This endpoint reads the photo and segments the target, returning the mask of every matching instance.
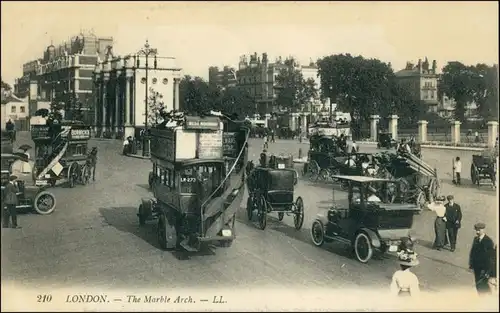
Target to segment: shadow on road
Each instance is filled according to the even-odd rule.
[[[149,191],[150,189],[148,184],[136,184],[136,186],[137,186],[144,189]]]
[[[272,230],[280,233],[286,236],[310,245],[313,245],[310,236],[310,230],[304,222],[304,226],[299,231],[292,226],[287,224],[283,221],[279,221],[277,217],[268,214],[267,219],[267,224],[266,229],[262,230],[263,232]],[[354,259],[350,247],[340,243],[333,242],[331,243],[327,243],[323,246],[321,248],[338,256],[350,259]],[[251,221],[249,221],[247,216],[246,209],[242,208],[237,214],[237,220],[243,224],[253,228],[259,228],[257,220],[257,213],[255,210]],[[288,216],[285,214],[284,220],[293,219],[292,215]],[[271,214],[278,215],[275,213],[269,213]]]
[[[149,223],[143,226],[140,226],[136,217],[137,209],[136,207],[115,207],[111,208],[100,208],[99,211],[105,222],[119,231],[130,233],[140,238],[159,250],[160,248],[157,242],[156,230],[157,226]]]

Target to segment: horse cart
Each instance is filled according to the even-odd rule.
[[[394,183],[392,180],[359,176],[336,176],[340,180],[345,180],[349,186],[347,199],[333,199],[333,207],[318,215],[311,225],[311,239],[315,246],[321,246],[325,243],[335,241],[351,246],[357,260],[362,263],[367,263],[375,253],[382,254],[389,252],[395,253],[399,251],[405,242],[411,241],[410,232],[412,228],[414,215],[418,208],[415,204],[399,204],[391,203],[387,192],[389,184]],[[375,201],[369,196],[372,192],[380,198]]]
[[[256,210],[260,229],[264,230],[267,225],[267,215],[270,213],[278,213],[279,222],[283,220],[285,214],[294,216],[294,225],[297,230],[301,229],[304,219],[304,205],[303,200],[300,196],[294,201],[294,186],[296,183],[296,172],[292,169],[283,168],[279,169],[259,166],[253,169],[247,177],[247,183],[249,194],[247,201],[247,211],[248,219],[251,221]]]
[[[472,162],[470,172],[472,183],[478,186],[487,185],[496,186],[496,159],[493,155],[484,154],[480,155],[472,155]]]
[[[57,180],[66,179],[71,189],[78,183],[85,185],[89,180],[91,172],[91,165],[89,161],[88,141],[90,140],[91,134],[90,126],[84,125],[83,123],[75,121],[64,121],[60,123],[54,123],[50,125],[32,125],[31,130],[31,137],[35,144],[35,165],[33,169],[33,177],[36,185],[47,185],[54,186]]]
[[[18,195],[18,204],[15,208],[20,212],[33,210],[41,215],[46,215],[50,214],[55,210],[56,204],[56,200],[55,196],[43,187],[34,186],[25,184],[25,182],[22,178],[18,178],[16,182],[18,190],[17,197]],[[3,202],[4,196],[4,189],[9,180],[10,175],[13,174],[13,168],[16,168],[15,162],[28,162],[28,160],[24,154],[20,153],[2,153],[1,158],[1,171],[2,209],[4,206]]]
[[[313,135],[310,139],[310,148],[308,154],[308,161],[304,166],[304,176],[320,178],[320,171],[326,172],[323,176],[335,175],[335,171],[348,155],[341,147],[336,137],[332,137],[320,135]]]
[[[391,202],[410,203],[415,203],[423,210],[427,203],[433,202],[435,198],[439,195],[440,185],[436,169],[432,168],[422,160],[415,155],[407,153],[403,154],[385,153],[373,155],[380,167],[379,170],[381,177],[389,178],[395,180],[398,193],[393,195]]]

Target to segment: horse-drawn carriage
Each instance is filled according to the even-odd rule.
[[[56,202],[55,196],[43,187],[34,186],[25,184],[25,182],[22,178],[18,178],[16,182],[18,189],[18,204],[16,207],[18,211],[24,211],[33,210],[42,215],[46,215],[50,214],[55,210]],[[2,153],[1,158],[1,171],[2,209],[4,206],[3,202],[4,196],[3,194],[5,185],[9,182],[10,175],[14,173],[12,169],[16,167],[15,162],[29,162],[25,154],[19,153]]]
[[[341,157],[345,157],[349,155],[341,146],[339,143],[338,139],[339,138],[321,135],[313,135],[310,139],[310,148],[308,154],[308,161],[304,166],[304,174],[313,177],[318,177],[321,171],[332,172],[337,168],[344,158],[338,158]]]
[[[294,216],[294,225],[297,230],[301,229],[304,219],[304,206],[302,198],[299,196],[294,202],[294,189],[297,179],[295,170],[288,168],[274,168],[259,166],[249,171],[247,179],[247,183],[249,194],[247,201],[247,213],[249,220],[252,220],[254,211],[256,210],[260,229],[265,229],[267,224],[267,215],[270,213],[278,213],[278,220],[283,220],[285,214]]]
[[[383,148],[387,149],[396,148],[398,144],[396,140],[392,137],[392,133],[388,132],[379,132],[377,138],[377,148]]]
[[[478,186],[485,185],[489,185],[496,186],[496,158],[495,154],[487,151],[480,155],[473,155],[471,167],[470,172],[472,183]]]
[[[426,202],[433,202],[435,198],[439,195],[440,186],[437,174],[437,170],[432,168],[422,160],[416,156],[408,153],[404,154],[382,153],[374,155],[379,165],[380,176],[393,179],[397,182],[397,188],[399,192],[392,197],[391,202],[410,203],[416,203],[421,209],[425,208]]]
[[[35,162],[33,170],[33,178],[36,185],[49,185],[54,186],[57,180],[63,179],[67,179],[69,186],[74,187],[76,183],[87,184],[89,180],[91,172],[91,165],[89,161],[88,150],[88,142],[91,136],[90,126],[77,121],[63,121],[60,123],[53,123],[50,125],[32,125],[31,130],[31,137],[35,144]]]

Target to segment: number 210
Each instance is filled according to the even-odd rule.
[[[37,295],[37,302],[51,302],[52,298],[52,296],[50,295]]]

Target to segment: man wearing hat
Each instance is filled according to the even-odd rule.
[[[462,214],[460,206],[454,202],[454,195],[448,195],[447,197],[448,203],[445,205],[446,211],[445,215],[446,219],[446,226],[447,232],[451,247],[451,251],[455,252],[458,231],[461,226]]]
[[[485,223],[476,223],[474,226],[476,232],[476,236],[473,242],[469,259],[469,269],[473,270],[476,289],[479,294],[485,294],[492,293],[488,281],[494,271],[492,269],[493,262],[496,257],[494,248],[494,244],[492,240],[485,232]]]
[[[18,177],[14,175],[10,175],[9,179],[9,183],[5,186],[3,203],[4,202],[5,206],[3,214],[4,214],[3,219],[3,228],[8,228],[10,220],[12,220],[12,228],[19,228],[17,224],[17,215],[16,208],[18,201],[17,193],[18,191],[16,184],[15,186],[15,181]]]
[[[411,250],[406,249],[398,252],[398,258],[400,266],[400,270],[396,271],[393,275],[392,280],[390,287],[391,291],[394,295],[401,296],[416,296],[420,293],[419,282],[418,277],[410,270],[413,266],[417,266],[419,262],[417,258],[417,254]]]

